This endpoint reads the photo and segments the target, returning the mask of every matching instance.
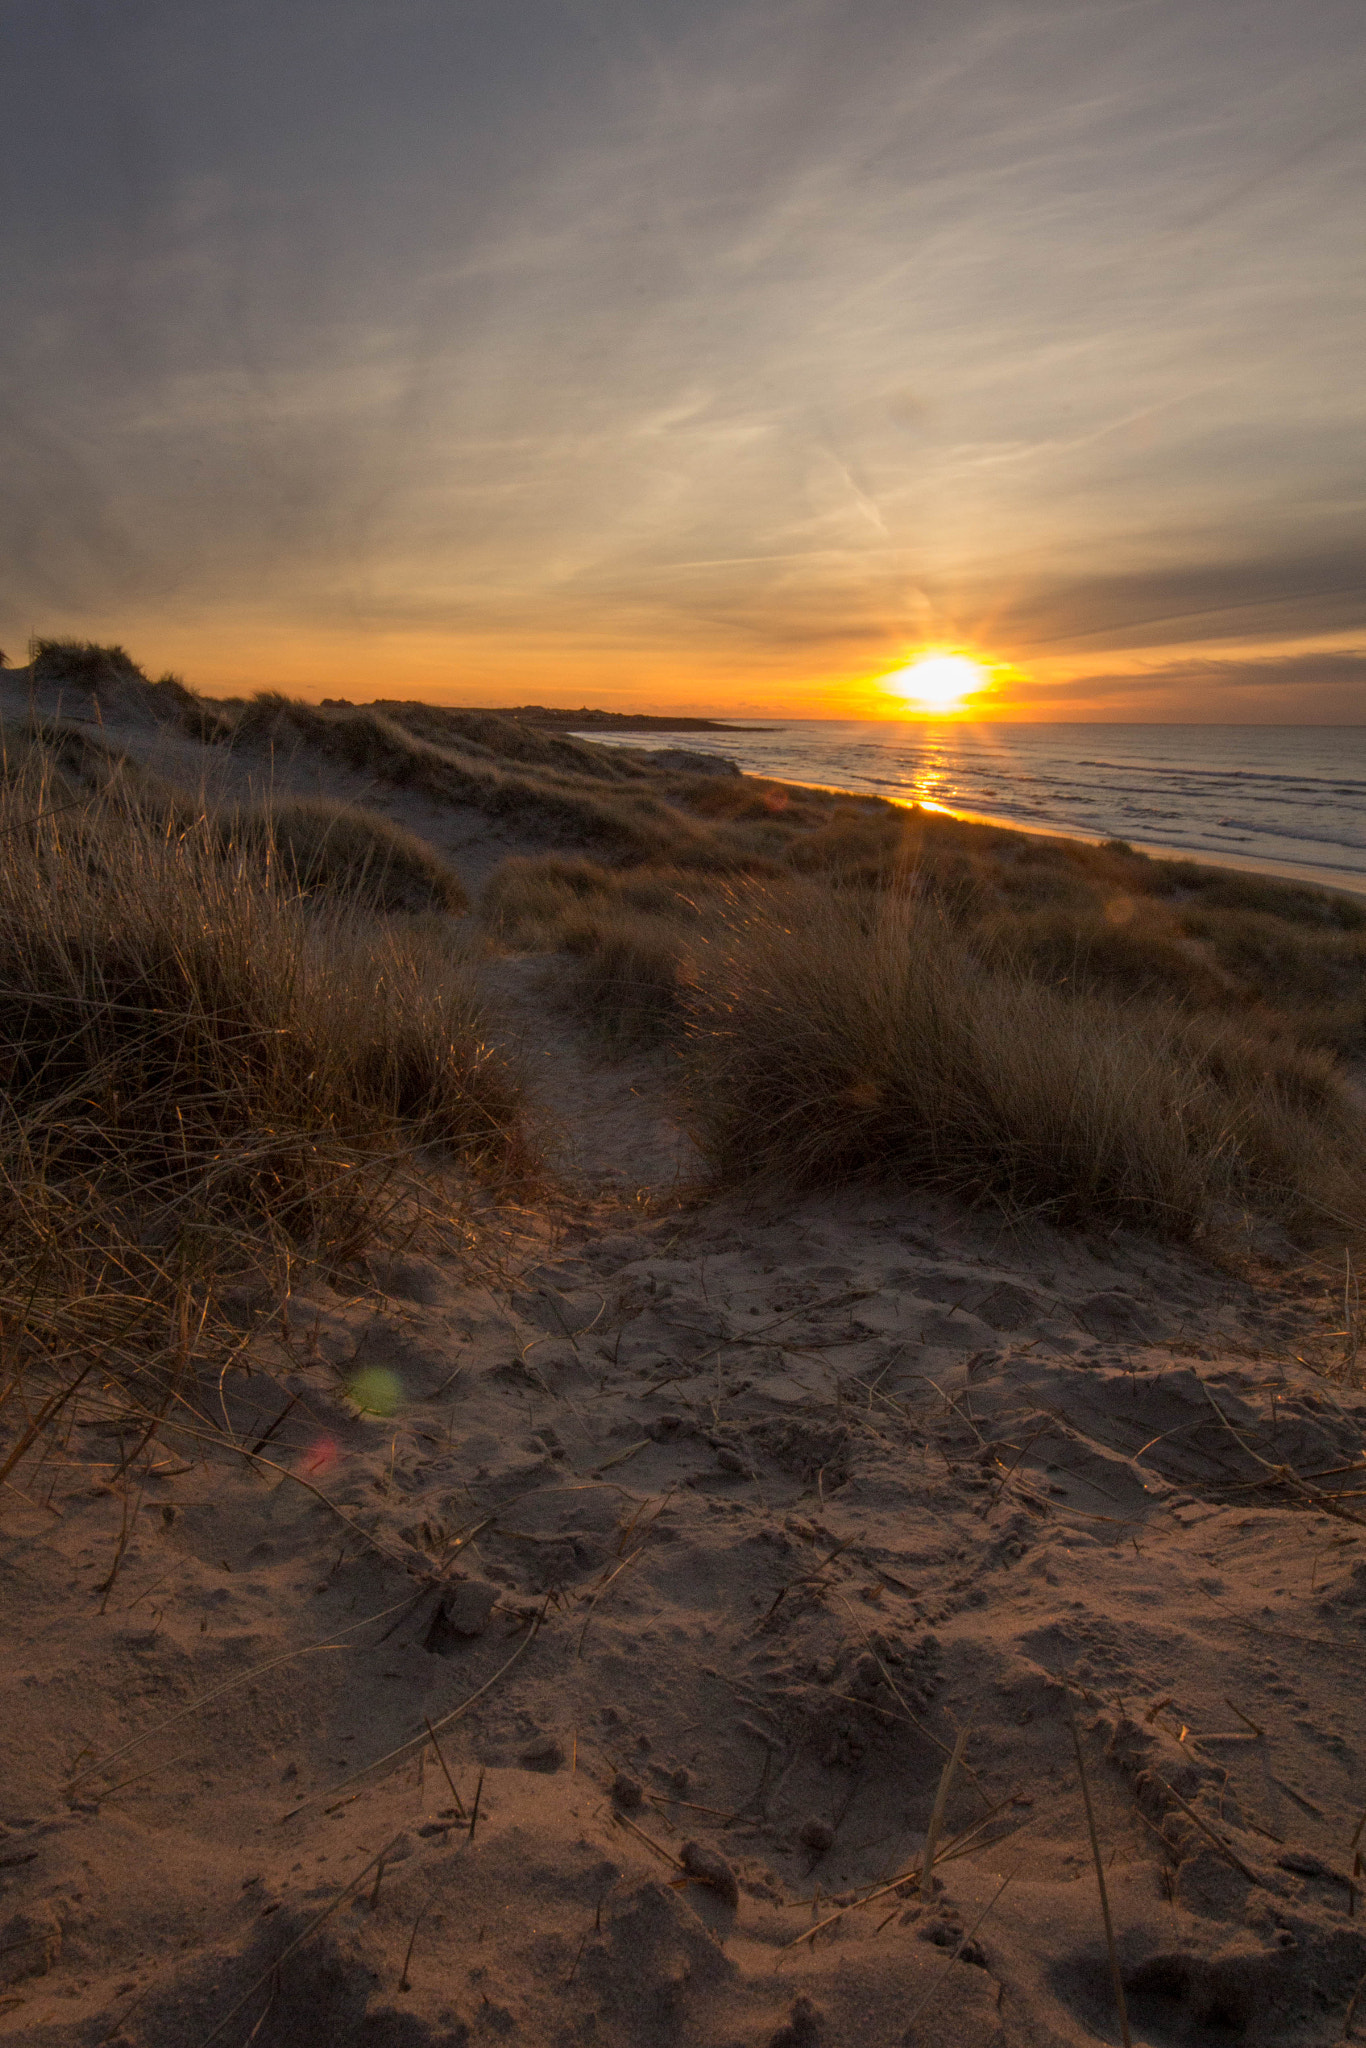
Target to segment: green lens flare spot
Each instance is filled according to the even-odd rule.
[[[353,1376],[346,1384],[345,1390],[348,1398],[360,1415],[393,1416],[402,1406],[404,1395],[403,1385],[398,1375],[388,1370],[376,1367],[365,1369]]]

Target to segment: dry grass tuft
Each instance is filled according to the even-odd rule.
[[[326,708],[301,704],[267,692],[236,712],[232,741],[303,746],[440,803],[472,806],[488,816],[628,859],[672,858],[725,867],[737,856],[672,800],[675,792],[667,779],[621,761],[622,752],[558,738],[548,739],[511,720],[470,714],[461,721],[481,737],[426,718],[405,725],[401,717],[373,707]]]
[[[209,707],[171,677],[151,685],[122,650],[45,642],[39,665],[213,739],[321,754],[393,787],[504,820],[555,851],[507,863],[484,893],[479,918],[494,942],[566,955],[565,991],[610,1039],[686,1038],[701,1126],[720,1171],[808,1182],[868,1171],[909,1172],[1020,1208],[1128,1216],[1186,1230],[1230,1202],[1357,1226],[1362,1213],[1362,1121],[1336,1064],[1366,1054],[1366,905],[1322,890],[1058,838],[1041,838],[868,798],[741,777],[704,776],[498,714],[410,704],[297,704],[278,694]],[[219,866],[255,865],[275,895],[307,894],[317,929],[337,897],[444,912],[463,903],[452,879],[420,846],[363,813],[294,804],[223,827]],[[66,734],[49,762],[80,819],[80,791],[94,789],[128,821],[198,846],[198,812],[93,740]]]
[[[207,817],[214,844],[228,861],[243,860],[260,869],[274,869],[287,894],[335,893],[375,911],[437,912],[463,917],[471,907],[461,881],[426,841],[395,822],[359,806],[321,797],[286,797],[248,808],[214,810],[114,748],[87,729],[67,722],[30,720],[0,736],[0,780],[31,789],[38,808],[48,811],[59,801],[69,809],[99,797],[106,817],[115,812],[141,820],[159,834],[203,834]]]
[[[83,1374],[184,1373],[211,1335],[220,1279],[289,1246],[334,1263],[357,1258],[384,1230],[416,1176],[419,1148],[431,1147],[484,1177],[525,1174],[531,1163],[515,1078],[486,1040],[471,987],[431,932],[384,922],[333,894],[307,898],[272,866],[224,847],[211,819],[169,825],[107,793],[71,792],[32,752],[0,789],[0,1022],[4,1091],[0,1122],[0,1404],[34,1375],[59,1391]]]
[[[618,907],[585,919],[565,934],[564,947],[575,959],[567,990],[576,1008],[612,1043],[620,1046],[641,1045],[666,1037],[677,1025],[692,975],[692,952],[687,935],[672,921]]]
[[[587,910],[605,908],[613,897],[619,874],[586,856],[549,855],[537,858],[513,857],[501,863],[482,893],[479,906],[481,920],[495,938],[509,947],[530,952],[560,950],[566,931]]]
[[[34,638],[30,646],[30,665],[35,683],[59,682],[90,690],[119,681],[147,681],[144,672],[125,648],[118,644],[103,644],[72,638]]]
[[[584,858],[553,856],[507,860],[492,878],[481,899],[480,915],[492,934],[504,944],[530,951],[563,951],[573,959],[563,990],[574,1007],[615,1046],[640,1045],[665,1038],[679,1029],[697,951],[720,921],[730,917],[748,880],[739,884],[667,865],[650,864],[614,870]]]
[[[729,880],[666,863],[611,868],[582,856],[550,855],[537,858],[512,858],[502,864],[485,888],[480,903],[480,916],[491,932],[504,943],[524,950],[554,950],[593,912],[622,912],[655,918],[692,929],[732,900],[734,885]]]
[[[224,856],[211,820],[186,831],[159,831],[143,818],[98,805],[61,817],[52,806],[29,811],[29,790],[0,797],[5,856],[0,868],[0,1005],[9,1110],[52,1167],[61,1158],[195,1187],[212,1209],[291,1215],[287,1186],[308,1187],[312,1176],[285,1163],[333,1133],[346,1144],[438,1141],[474,1160],[505,1160],[513,1148],[518,1094],[504,1066],[483,1042],[471,989],[421,942],[337,902],[310,903],[291,885],[245,856]]]
[[[1189,1233],[1223,1205],[1255,1206],[1300,1222],[1366,1219],[1366,1121],[1345,1095],[1330,1058],[1258,1035],[1241,1024],[1088,989],[1051,986],[1018,967],[988,964],[940,911],[913,895],[851,896],[807,886],[754,904],[699,956],[689,1000],[688,1066],[696,1134],[719,1172],[731,1179],[760,1175],[806,1186],[887,1171],[997,1201],[1013,1213],[1044,1211],[1065,1219],[1119,1218]]]
[[[637,910],[676,928],[680,958],[733,894],[794,874],[870,905],[884,897],[911,898],[935,911],[980,961],[1006,976],[1043,983],[1062,991],[1165,1009],[1191,1021],[1220,1019],[1261,1040],[1357,1060],[1366,1054],[1366,906],[1351,898],[1262,877],[1234,875],[1188,862],[1151,860],[1121,845],[1093,846],[1059,839],[1035,840],[1017,832],[801,790],[788,811],[767,812],[763,786],[746,781],[717,783],[718,796],[735,811],[712,822],[727,851],[711,865],[665,855],[619,867],[571,854],[508,862],[485,891],[480,915],[502,942],[535,950],[565,946],[587,910]],[[741,814],[747,807],[763,812],[763,824]]]
[[[288,887],[306,894],[319,890],[338,892],[378,911],[438,911],[463,916],[471,906],[459,878],[418,835],[356,806],[321,798],[276,799],[261,810],[235,813],[220,822],[219,829],[228,848],[236,847],[250,858],[277,864]]]

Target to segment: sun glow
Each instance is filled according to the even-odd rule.
[[[961,654],[935,652],[927,654],[886,679],[887,687],[909,703],[928,712],[943,714],[958,710],[969,696],[983,687],[987,673],[979,663]]]

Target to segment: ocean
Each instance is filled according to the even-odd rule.
[[[959,723],[792,720],[721,733],[612,735],[612,743],[654,747],[673,745],[728,757],[748,772],[921,803],[1022,828],[1122,840],[1149,850],[1169,850],[1235,867],[1261,869],[1366,892],[1366,726],[1328,727]]]

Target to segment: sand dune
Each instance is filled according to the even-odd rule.
[[[554,1001],[553,962],[488,962],[488,992],[555,1143],[559,1179],[541,1201],[490,1213],[466,1257],[417,1241],[346,1277],[297,1268],[288,1293],[244,1286],[233,1305],[253,1365],[210,1391],[214,1428],[172,1427],[130,1490],[118,1468],[134,1447],[116,1418],[77,1430],[37,1477],[18,1467],[3,1499],[5,1791],[0,1813],[0,2038],[52,2048],[444,2047],[485,2042],[795,2048],[1119,2042],[1121,2035],[1069,1710],[1075,1713],[1134,2041],[1310,2045],[1337,2039],[1366,1969],[1366,1908],[1351,1881],[1361,1842],[1366,1565],[1360,1500],[1366,1397],[1347,1363],[1340,1297],[1270,1232],[1257,1259],[1208,1256],[1129,1233],[1015,1224],[904,1189],[744,1201],[705,1193],[661,1051],[612,1060]],[[430,834],[474,880],[517,836],[491,841],[473,813]]]

